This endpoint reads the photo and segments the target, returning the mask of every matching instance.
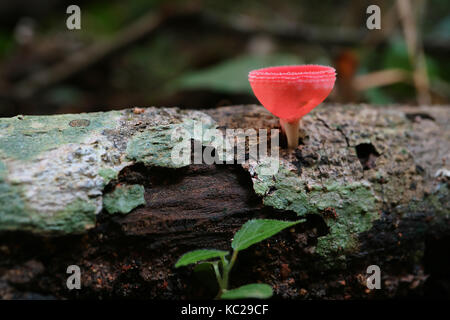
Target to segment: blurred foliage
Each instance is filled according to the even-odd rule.
[[[352,61],[343,61],[343,65],[351,67],[346,80],[343,72],[338,72],[338,83],[327,101],[352,102],[365,102],[377,104],[398,103],[415,103],[416,92],[412,81],[377,87],[347,95],[343,89],[356,77],[383,70],[398,69],[411,73],[412,69],[402,31],[399,24],[387,34],[387,41],[379,42],[363,41],[341,44],[314,40],[318,34],[325,34],[329,41],[333,42],[334,36],[366,31],[366,38],[378,32],[365,30],[366,9],[369,4],[379,4],[382,9],[382,16],[395,9],[395,1],[363,0],[282,1],[264,0],[235,1],[215,0],[195,0],[183,1],[143,0],[121,1],[117,0],[83,1],[79,4],[82,10],[82,30],[70,31],[65,28],[65,10],[71,1],[28,3],[24,0],[17,0],[4,8],[11,11],[0,12],[0,115],[11,115],[19,112],[44,113],[93,111],[133,105],[193,105],[213,107],[221,103],[250,103],[257,102],[251,91],[247,78],[249,70],[275,65],[312,63],[338,66],[340,56],[347,51]],[[143,40],[125,48],[118,54],[110,56],[44,91],[29,101],[1,100],[3,96],[7,96],[18,82],[78,51],[103,41],[115,41],[117,34],[125,29],[149,12],[165,21],[159,29]],[[449,44],[450,36],[450,4],[448,0],[426,1],[418,27],[423,31],[421,38]],[[434,103],[448,103],[450,99],[450,62],[447,51],[441,52],[425,48],[427,70]],[[24,46],[17,39],[17,28],[25,17],[33,18],[32,41]],[[174,14],[188,12],[190,9],[209,16],[211,25],[204,25],[202,20],[164,20]],[[313,41],[303,41],[278,36],[285,29],[290,30],[294,27],[305,27]],[[258,31],[247,33],[240,28]],[[418,7],[421,1],[413,1],[413,5]],[[233,31],[227,30],[227,25],[237,29]],[[276,30],[274,34],[263,30]]]
[[[113,69],[113,78],[114,83],[117,88],[125,88],[130,84],[138,90],[148,90],[154,88],[160,88],[162,84],[176,76],[185,69],[189,67],[189,57],[185,54],[180,54],[176,40],[169,34],[162,34],[154,38],[152,42],[137,46],[129,50],[128,54],[121,60],[120,68]]]
[[[202,70],[189,72],[180,77],[169,86],[173,89],[205,89],[228,93],[252,93],[248,80],[248,73],[252,70],[273,65],[289,65],[302,64],[303,60],[298,55],[286,54],[254,55],[245,55],[234,58]]]
[[[388,104],[393,103],[395,102],[393,98],[384,90],[381,88],[370,88],[364,92],[364,96],[367,101],[372,104]]]
[[[441,21],[432,29],[431,36],[433,37],[445,39],[450,39],[450,16],[448,16]]]
[[[75,104],[80,102],[82,97],[82,92],[78,89],[72,86],[65,86],[61,85],[55,87],[51,90],[46,93],[46,99],[52,103],[58,105],[68,105]]]
[[[10,33],[5,32],[0,30],[0,58],[5,55],[9,53],[12,49],[14,44],[14,40]]]
[[[407,71],[413,71],[408,54],[407,47],[405,42],[402,37],[396,36],[391,39],[388,46],[385,51],[383,60],[382,65],[384,69],[393,69],[397,68],[406,70]],[[431,78],[439,77],[439,70],[435,61],[432,57],[426,55],[426,61],[428,76]]]

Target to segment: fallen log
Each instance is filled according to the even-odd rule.
[[[173,108],[139,108],[101,113],[47,116],[19,116],[0,120],[0,294],[1,298],[48,297],[62,298],[123,297],[180,299],[213,297],[216,291],[207,286],[208,276],[188,269],[174,269],[174,263],[186,251],[201,248],[229,249],[230,239],[243,223],[252,218],[305,219],[297,226],[243,252],[231,276],[231,287],[260,280],[273,286],[277,298],[334,298],[338,299],[437,295],[449,297],[450,279],[447,273],[450,264],[450,210],[448,189],[450,136],[448,107],[429,107],[346,105],[323,105],[303,119],[300,144],[296,150],[280,149],[279,170],[272,175],[261,175],[264,163],[248,159],[242,164],[175,164],[170,160],[174,145],[171,130],[182,128],[189,132],[194,121],[201,122],[204,128],[235,129],[279,128],[277,120],[259,106],[230,106],[200,112]],[[68,290],[65,284],[68,265],[78,265],[82,272],[82,290]],[[366,270],[371,264],[381,267],[382,290],[369,290],[366,286]],[[201,138],[196,143],[207,149],[210,142]]]

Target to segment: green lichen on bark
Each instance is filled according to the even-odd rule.
[[[254,181],[255,192],[263,197],[264,204],[278,209],[291,210],[302,216],[309,214],[317,214],[323,217],[329,228],[329,234],[319,238],[316,253],[325,256],[331,253],[344,252],[354,249],[357,244],[357,235],[370,229],[373,221],[379,218],[375,196],[368,182],[355,182],[347,184],[336,182],[328,182],[309,188],[296,173],[285,168],[281,167],[276,175],[272,176],[257,175],[262,168],[257,166]]]
[[[133,210],[135,208],[146,203],[144,197],[145,188],[141,185],[120,185],[115,188],[113,192],[105,194],[103,198],[103,203],[106,210],[111,214],[117,213],[126,214]]]
[[[127,158],[133,161],[143,163],[149,166],[157,166],[175,168],[183,167],[189,164],[190,160],[190,152],[186,153],[185,161],[174,161],[172,153],[175,145],[179,143],[185,142],[186,149],[190,149],[190,140],[194,139],[204,144],[209,144],[211,141],[203,139],[206,130],[215,128],[215,122],[210,119],[205,118],[203,119],[195,118],[193,119],[186,119],[182,122],[176,123],[172,123],[158,126],[154,126],[143,132],[140,132],[133,136],[129,142],[126,150]],[[195,132],[196,128],[200,131],[197,133]],[[179,132],[178,136],[174,133]]]
[[[155,126],[144,132],[141,132],[134,135],[128,144],[126,149],[127,157],[130,160],[143,163],[148,166],[155,166],[177,168],[187,165],[183,163],[177,163],[172,160],[172,151],[175,143],[172,139],[172,133],[182,125],[165,125],[163,126]]]
[[[110,181],[118,178],[118,172],[110,168],[100,168],[98,172],[99,175],[103,178],[104,182],[105,185],[109,183]]]
[[[96,204],[92,201],[81,199],[76,199],[76,200],[67,205],[63,210],[56,212],[50,220],[46,215],[38,214],[41,218],[41,222],[35,225],[31,230],[45,230],[46,232],[50,232],[66,234],[79,233],[87,230],[95,226],[95,218]]]
[[[78,199],[68,205],[62,210],[54,212],[50,215],[44,212],[40,212],[27,207],[20,195],[22,191],[21,188],[10,186],[4,182],[0,182],[0,205],[2,209],[0,216],[0,220],[1,230],[18,230],[25,231],[49,233],[64,234],[79,233],[95,226],[95,206],[92,202]]]
[[[86,137],[101,133],[104,129],[111,129],[116,126],[116,122],[121,115],[119,111],[113,111],[106,113],[93,113],[71,114],[48,116],[18,116],[11,118],[4,118],[0,119],[0,152],[3,157],[21,160],[30,160],[36,157],[43,152],[57,148],[62,145],[72,143],[80,143]]]
[[[377,208],[374,194],[369,185],[360,183],[354,183],[349,185],[340,185],[334,192],[338,199],[337,203],[339,203],[338,208],[334,207],[337,215],[336,217],[325,216],[325,220],[329,228],[329,234],[318,239],[318,243],[316,249],[316,253],[326,257],[331,253],[344,253],[356,249],[358,244],[357,238],[359,234],[370,229],[374,221],[380,217],[380,213]],[[323,197],[327,197],[327,192]]]
[[[426,213],[431,213],[435,216],[439,218],[450,218],[450,201],[449,182],[444,181],[439,183],[431,193],[426,195],[423,199],[413,199],[410,203],[406,204],[399,205],[395,207],[395,211],[403,214],[415,213],[419,212]]]
[[[5,230],[10,230],[15,228],[19,224],[23,221],[27,222],[29,212],[28,212],[22,199],[20,195],[22,191],[20,187],[12,186],[8,183],[0,176],[0,209],[1,207],[0,222],[1,228]]]
[[[29,207],[24,200],[24,194],[25,190],[24,186],[18,185],[12,185],[5,180],[7,173],[5,165],[0,161],[0,230],[15,230],[19,229],[25,231],[43,231],[47,233],[78,233],[88,229],[95,225],[95,212],[96,208],[92,201],[86,201],[78,199],[68,204],[64,209],[50,212],[39,211]]]
[[[174,108],[157,108],[151,107],[135,113],[130,109],[106,112],[44,116],[20,116],[0,119],[0,230],[25,230],[37,233],[61,234],[82,232],[95,225],[95,217],[103,208],[103,188],[111,181],[118,178],[119,172],[125,167],[138,162],[143,162],[149,165],[171,167],[166,151],[171,149],[173,142],[169,139],[172,126],[189,127],[194,120],[214,127],[214,121],[204,113]],[[154,144],[149,146],[149,153],[141,155],[136,153],[131,158],[127,151],[132,150],[137,141],[147,141],[147,132],[155,132],[167,138],[157,141],[160,136],[152,136]]]

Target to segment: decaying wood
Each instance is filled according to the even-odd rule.
[[[259,163],[202,165],[168,167],[164,155],[170,142],[163,126],[186,123],[187,119],[208,120],[210,127],[229,128],[279,128],[278,121],[259,106],[237,106],[218,108],[201,113],[174,109],[139,109],[101,114],[102,122],[92,115],[71,115],[67,118],[54,118],[60,122],[52,128],[50,118],[0,120],[4,132],[0,138],[0,163],[6,168],[0,171],[0,191],[17,192],[26,205],[28,218],[42,209],[37,223],[27,222],[27,215],[18,221],[11,218],[17,208],[0,212],[4,230],[0,235],[0,297],[5,298],[30,297],[96,297],[179,298],[214,297],[214,289],[207,289],[207,276],[192,273],[192,269],[174,269],[175,260],[186,251],[198,248],[228,249],[233,234],[247,220],[253,218],[304,219],[303,223],[241,253],[231,279],[232,287],[258,280],[271,284],[277,296],[285,298],[365,298],[397,296],[449,295],[450,211],[448,188],[450,137],[448,107],[358,106],[329,105],[320,107],[302,120],[300,147],[293,151],[280,150],[280,171],[272,177],[258,175]],[[55,187],[41,186],[43,190],[60,190],[65,210],[51,211],[52,202],[32,198],[44,196],[33,185],[33,179],[43,179],[38,169],[45,165],[52,171],[51,161],[59,164],[74,154],[72,165],[88,164],[94,172],[84,175],[68,175],[85,186],[66,189],[68,181],[50,174],[43,181]],[[43,150],[17,150],[20,157],[4,150],[7,143],[38,134],[44,135],[65,125],[83,130],[84,126],[98,126],[71,144],[69,140]],[[111,214],[101,207],[102,197],[125,185],[144,185],[146,205],[137,207],[128,214]],[[74,263],[82,268],[82,290],[69,291],[65,286],[66,268]],[[382,269],[382,290],[367,290],[365,284],[366,268],[374,263]],[[92,207],[71,207],[70,191],[92,203]],[[103,177],[95,171],[106,167],[119,175]],[[86,219],[58,220],[60,216],[78,215],[84,211]],[[17,121],[30,121],[31,127],[14,130]],[[39,129],[36,123],[45,119],[51,124]],[[154,149],[154,141],[159,141],[164,145]],[[92,153],[79,152],[93,147]],[[93,186],[88,181],[101,181]],[[34,173],[27,176],[27,169]]]

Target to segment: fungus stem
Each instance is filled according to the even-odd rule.
[[[285,134],[287,138],[288,146],[289,149],[293,149],[297,148],[298,144],[299,134],[300,119],[295,120],[292,122],[287,122],[287,121],[280,118],[280,122],[282,129],[282,130]]]

